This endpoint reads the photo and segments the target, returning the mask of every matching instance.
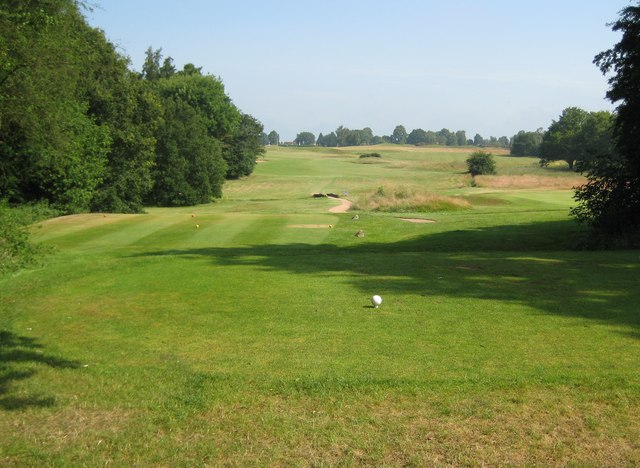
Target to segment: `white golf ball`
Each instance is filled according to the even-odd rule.
[[[371,301],[372,305],[376,308],[382,303],[382,299],[381,296],[377,295],[373,295],[375,296],[372,296]]]

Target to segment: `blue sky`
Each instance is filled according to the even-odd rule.
[[[109,40],[131,59],[133,69],[140,70],[147,47],[162,48],[163,55],[172,57],[179,68],[189,62],[222,79],[228,95],[243,112],[253,115],[264,124],[266,133],[275,129],[283,140],[291,140],[301,131],[329,133],[341,125],[351,128],[371,127],[376,135],[390,134],[398,123],[411,129],[466,131],[468,137],[511,136],[521,130],[546,129],[565,107],[577,106],[589,111],[614,109],[604,98],[608,82],[592,62],[596,54],[613,46],[620,37],[607,26],[629,2],[625,0],[450,0],[446,1],[416,0],[375,1],[351,0],[296,1],[212,0],[94,0],[95,8],[85,14],[90,24],[104,30]]]

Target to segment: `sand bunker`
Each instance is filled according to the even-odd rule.
[[[415,218],[398,218],[404,221],[415,223],[435,223],[436,221],[431,219]]]

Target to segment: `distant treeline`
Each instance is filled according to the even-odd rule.
[[[16,204],[43,200],[66,213],[87,211],[140,212],[144,205],[182,206],[206,202],[221,196],[224,179],[250,175],[262,150],[261,141],[263,127],[255,118],[240,111],[226,94],[221,79],[204,73],[190,63],[177,71],[170,57],[163,59],[161,51],[149,48],[141,73],[131,71],[128,59],[118,53],[102,31],[88,26],[81,9],[84,3],[73,0],[49,0],[45,2],[4,2],[0,9],[0,198]]]
[[[324,135],[320,133],[317,138],[310,132],[304,132],[298,133],[295,140],[284,144],[288,145],[309,146],[314,145],[326,147],[373,145],[386,143],[397,144],[428,145],[457,146],[464,146],[468,145],[502,147],[509,148],[511,140],[507,136],[484,138],[477,133],[473,139],[468,139],[464,130],[454,131],[444,128],[438,131],[428,131],[418,128],[408,132],[403,125],[397,125],[391,134],[382,136],[374,135],[372,129],[368,127],[361,129],[351,129],[341,126],[328,134]]]
[[[341,126],[327,135],[320,133],[317,139],[313,133],[309,132],[298,133],[295,140],[283,145],[331,147],[373,145],[385,143],[396,144],[457,146],[468,146],[508,148],[512,156],[526,156],[539,157],[543,166],[552,161],[559,160],[566,161],[570,169],[574,169],[574,163],[591,160],[595,155],[610,152],[613,144],[612,128],[614,119],[613,114],[606,111],[588,112],[576,107],[571,107],[564,110],[558,121],[553,121],[547,130],[539,128],[535,131],[520,131],[511,138],[504,136],[497,138],[492,136],[486,139],[477,133],[473,139],[467,139],[465,131],[451,131],[445,128],[436,132],[417,128],[408,133],[403,125],[397,125],[390,136],[374,136],[371,128],[351,129]],[[278,144],[269,139],[266,144]]]

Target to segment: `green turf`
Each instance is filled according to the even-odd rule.
[[[380,164],[361,164],[358,155],[370,149],[349,148],[329,149],[270,148],[252,177],[227,184],[222,201],[186,209],[150,208],[145,215],[83,215],[52,220],[32,227],[35,238],[57,248],[45,267],[0,279],[0,465],[161,465],[165,466],[236,465],[523,465],[628,466],[640,464],[640,251],[589,252],[571,249],[583,232],[568,216],[571,191],[472,188],[463,172],[468,150],[449,152],[425,148],[382,146]],[[441,213],[366,213],[328,213],[337,200],[310,198],[313,192],[364,193],[384,184],[411,184],[432,192],[463,196],[473,204],[470,210]],[[498,174],[548,175],[531,159],[498,157]],[[378,310],[369,306],[370,295],[379,293],[385,301]],[[398,217],[429,218],[433,223],[413,224]],[[573,177],[570,173],[552,169],[555,177]],[[365,238],[353,236],[358,229],[365,230]]]

